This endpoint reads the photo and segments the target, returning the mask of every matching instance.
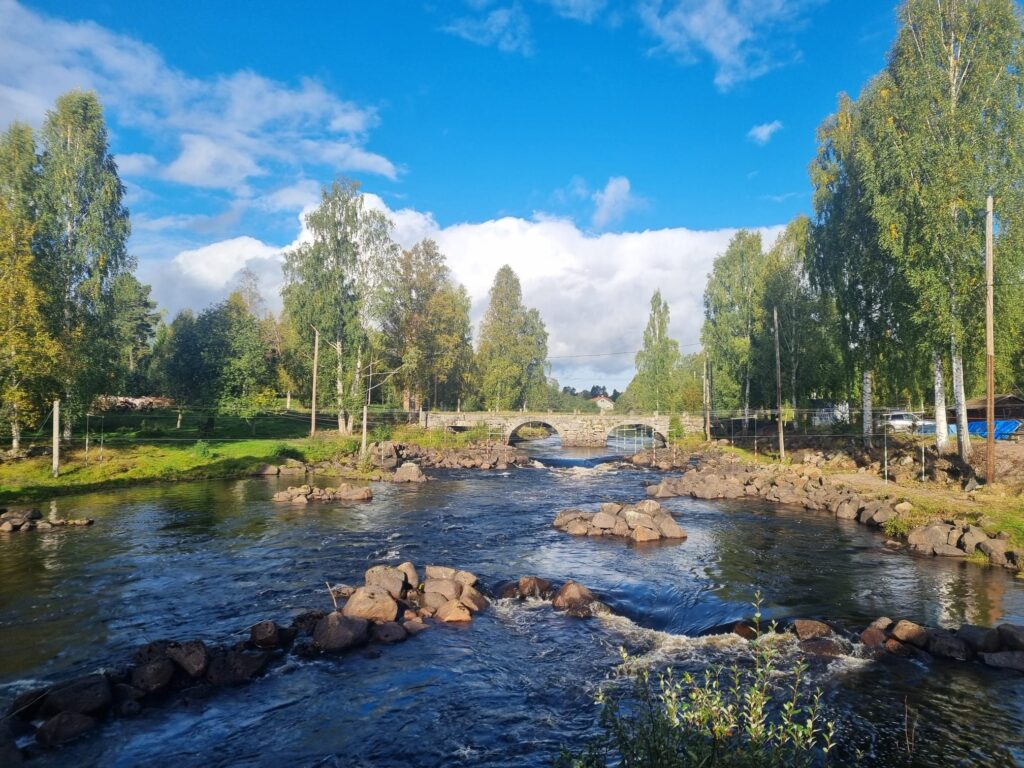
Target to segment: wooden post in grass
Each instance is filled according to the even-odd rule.
[[[56,479],[59,475],[60,449],[60,400],[55,400],[53,406],[52,441],[52,476]]]
[[[316,430],[317,385],[318,364],[319,352],[319,331],[313,327],[315,334],[313,363],[312,384],[310,437],[312,438],[315,434]]]
[[[986,253],[986,414],[987,430],[986,453],[986,482],[989,486],[995,482],[995,448],[994,423],[995,419],[994,392],[994,328],[993,313],[994,309],[993,284],[993,196],[988,194],[986,205],[986,229],[985,233]]]
[[[362,426],[361,447],[360,456],[361,458],[366,456],[367,448],[367,418],[368,406],[364,404],[363,406],[362,419]]]

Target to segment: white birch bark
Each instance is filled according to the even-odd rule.
[[[942,357],[937,352],[933,354],[935,421],[936,435],[935,441],[937,452],[941,454],[947,451],[949,446],[946,401],[946,393]]]
[[[969,436],[964,387],[962,358],[955,340],[951,340],[951,354],[953,381],[954,397],[956,411],[957,429],[957,447],[960,458],[966,461],[970,458],[972,451]]]
[[[862,406],[863,436],[865,448],[872,446],[873,416],[872,371],[865,369],[862,374]]]

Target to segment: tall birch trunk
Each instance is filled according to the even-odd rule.
[[[862,374],[862,420],[863,438],[865,447],[872,447],[873,413],[872,373],[869,369],[865,369]]]
[[[12,451],[16,452],[20,450],[21,432],[21,426],[16,409],[11,417],[11,443]]]
[[[961,354],[955,339],[951,339],[951,352],[954,398],[956,411],[957,429],[957,447],[960,458],[965,461],[969,460],[972,452],[968,430],[968,426],[963,376],[963,367]]]
[[[746,430],[748,425],[749,415],[750,391],[750,385],[749,364],[745,374],[743,405],[744,423],[744,430]]]
[[[934,387],[935,419],[936,437],[935,441],[937,452],[941,454],[947,451],[949,446],[946,401],[946,393],[944,375],[944,369],[941,357],[936,351],[933,355]]]

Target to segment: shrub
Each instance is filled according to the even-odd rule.
[[[208,458],[212,456],[213,452],[209,443],[203,440],[197,440],[193,447],[192,451],[194,455],[200,458]]]
[[[888,538],[895,539],[905,539],[908,535],[911,527],[910,522],[906,517],[898,516],[890,519],[884,522],[882,528]]]
[[[734,768],[767,768],[824,765],[833,746],[834,723],[822,719],[821,690],[805,693],[803,678],[806,667],[798,662],[786,687],[776,685],[778,648],[763,638],[755,641],[754,668],[712,667],[699,676],[687,673],[677,678],[670,667],[654,679],[645,667],[633,673],[632,685],[626,694],[614,695],[602,690],[598,697],[600,733],[576,754],[564,748],[555,765],[559,768],[603,768],[614,765],[624,768],[689,768],[719,766]],[[633,666],[629,656],[623,651],[623,669]]]

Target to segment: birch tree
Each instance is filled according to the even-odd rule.
[[[42,127],[36,246],[50,332],[59,345],[59,364],[66,437],[73,418],[85,412],[95,394],[108,384],[117,364],[117,344],[103,324],[112,316],[112,286],[118,275],[131,271],[136,263],[125,248],[130,228],[124,193],[113,156],[109,152],[107,132],[99,99],[91,92],[73,91],[60,96]]]
[[[1000,232],[1020,226],[1024,161],[1019,149],[1024,139],[1024,119],[1021,112],[1024,89],[1024,38],[1019,11],[1010,0],[907,0],[899,11],[903,24],[890,55],[889,64],[873,85],[874,97],[864,109],[875,162],[867,179],[880,242],[891,259],[899,262],[916,297],[911,310],[937,351],[943,345],[948,350],[957,418],[958,452],[963,459],[970,457],[963,366],[965,346],[979,338],[983,314],[983,263],[985,198],[993,193],[1000,212]],[[1003,274],[1019,274],[1020,251],[1001,251],[1000,268]],[[937,410],[944,388],[941,367],[933,361]]]

